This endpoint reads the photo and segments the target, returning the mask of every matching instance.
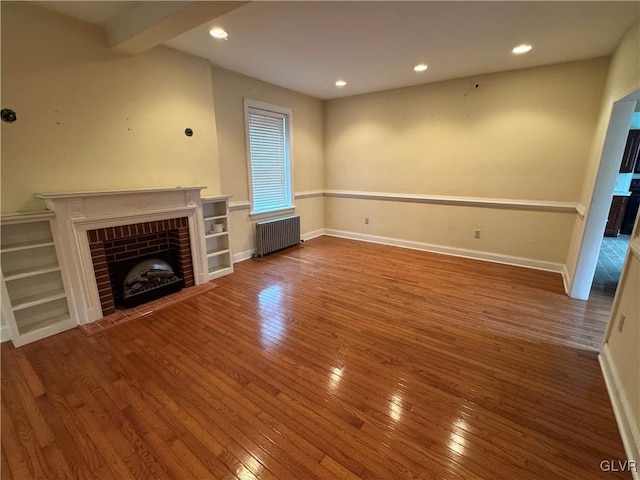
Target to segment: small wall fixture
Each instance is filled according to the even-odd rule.
[[[0,112],[0,117],[4,122],[11,123],[16,122],[17,118],[16,112],[10,109],[2,109]]]

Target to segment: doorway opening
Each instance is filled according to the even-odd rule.
[[[570,296],[587,301],[591,293],[601,296],[609,296],[613,299],[628,246],[628,237],[619,235],[626,217],[626,211],[631,193],[630,188],[635,175],[640,180],[640,175],[633,172],[636,167],[638,151],[632,149],[629,153],[635,161],[630,172],[624,172],[623,164],[631,129],[637,104],[640,99],[640,89],[614,103],[611,114],[590,206],[588,210],[582,244]],[[631,221],[632,227],[635,215]]]
[[[618,237],[604,237],[602,243],[598,257],[592,285],[590,292],[590,296],[598,296],[605,297],[612,301],[621,275],[626,253],[631,235],[620,234]]]

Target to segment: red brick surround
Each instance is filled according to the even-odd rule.
[[[187,217],[168,220],[149,222],[92,230],[87,232],[92,259],[103,315],[107,316],[115,312],[116,299],[114,292],[117,296],[115,262],[168,249],[176,250],[181,271],[180,275],[184,278],[185,287],[194,286],[194,281],[188,224]]]

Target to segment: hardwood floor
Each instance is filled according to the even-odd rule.
[[[60,478],[311,479],[572,479],[631,478],[630,474],[601,472],[600,461],[624,459],[624,453],[595,352],[605,326],[609,305],[606,301],[579,302],[565,296],[559,275],[323,236],[272,256],[237,264],[235,274],[215,281],[219,287],[151,315],[87,337],[78,328],[18,349],[2,344],[2,479]]]

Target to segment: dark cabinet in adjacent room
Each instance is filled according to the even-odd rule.
[[[640,209],[640,195],[632,194],[629,198],[626,208],[626,211],[620,232],[621,233],[626,235],[630,235],[632,233],[636,218],[638,210]]]
[[[605,230],[605,236],[610,237],[616,237],[620,232],[625,214],[626,206],[627,208],[628,197],[624,196],[614,196],[612,201],[608,218]]]
[[[640,129],[629,130],[629,132],[627,140],[619,172],[622,173],[629,173],[634,172],[634,170],[638,165],[638,159],[640,152]]]

